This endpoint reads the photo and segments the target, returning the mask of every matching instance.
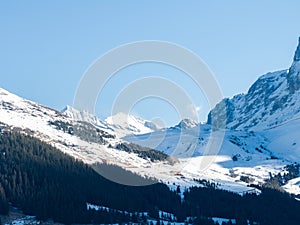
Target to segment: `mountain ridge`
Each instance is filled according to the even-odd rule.
[[[108,117],[104,120],[102,120],[98,117],[87,111],[82,111],[78,110],[71,106],[67,105],[62,111],[63,114],[74,120],[79,121],[84,121],[92,124],[100,128],[105,130],[107,132],[114,134],[120,138],[125,136],[149,133],[157,130],[161,128],[154,123],[150,121],[137,117],[133,115],[128,115],[121,112],[114,115]]]
[[[220,120],[226,118],[227,128],[241,130],[263,130],[300,116],[300,99],[299,95],[300,83],[300,38],[299,43],[295,52],[294,59],[289,69],[268,73],[261,76],[252,84],[247,93],[243,94],[238,94],[231,98],[225,98],[212,109],[208,114],[207,123],[211,125],[212,117]],[[224,112],[222,106],[225,105],[226,110]]]

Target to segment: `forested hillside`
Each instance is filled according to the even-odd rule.
[[[99,222],[109,222],[114,217],[109,215],[101,216],[87,211],[86,203],[91,203],[111,208],[125,210],[134,212],[137,211],[153,211],[158,208],[166,211],[175,212],[180,204],[180,197],[173,192],[169,191],[168,187],[162,184],[140,187],[132,187],[120,185],[104,179],[88,166],[64,154],[60,151],[34,138],[14,133],[4,133],[0,135],[0,186],[1,214],[7,213],[7,203],[10,202],[21,209],[27,214],[32,214],[37,216],[41,219],[53,218],[56,221],[67,223],[77,222],[84,223],[95,221],[98,217]]]

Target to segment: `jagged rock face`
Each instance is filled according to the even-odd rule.
[[[300,61],[300,36],[299,38],[299,43],[294,56],[294,61]]]
[[[299,38],[299,43],[294,56],[294,61],[290,69],[289,70],[287,77],[288,82],[288,86],[290,93],[294,93],[296,91],[300,89],[300,36]]]
[[[231,100],[227,98],[226,98],[216,105],[216,107],[208,114],[208,118],[207,123],[210,124],[216,123],[218,121],[226,121],[226,125],[234,120],[234,111],[235,109],[233,104]],[[214,121],[212,120],[215,119]]]
[[[244,129],[259,130],[278,125],[284,122],[300,116],[300,67],[300,45],[298,45],[292,65],[289,70],[278,71],[261,76],[250,88],[247,93],[235,96],[231,99],[223,99],[209,114],[208,119],[208,123],[211,123],[212,117],[216,116],[215,120],[222,119],[226,119],[227,125],[228,128],[241,130]],[[226,111],[219,105],[225,104]]]
[[[293,65],[291,67],[287,76],[288,87],[291,94],[300,89],[300,61],[294,61]],[[300,57],[300,49],[298,46],[299,50],[299,59]]]

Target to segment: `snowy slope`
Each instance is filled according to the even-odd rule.
[[[300,195],[300,177],[293,179],[289,181],[286,185],[283,186],[283,189],[288,192],[296,195]]]
[[[125,137],[126,140],[145,146],[151,147],[179,158],[183,167],[175,171],[180,171],[180,176],[193,179],[204,179],[219,184],[219,188],[238,192],[239,193],[246,191],[241,187],[248,184],[241,181],[245,177],[255,184],[262,184],[266,179],[270,178],[270,173],[274,175],[284,171],[284,166],[291,163],[290,159],[293,155],[283,155],[277,159],[280,147],[277,148],[275,152],[271,151],[273,134],[258,133],[254,132],[228,130],[225,135],[221,148],[217,155],[213,155],[204,151],[210,137],[210,125],[205,124],[193,128],[181,130],[173,128],[162,130],[149,134],[135,136]],[[200,167],[209,161],[209,167],[204,169]],[[300,163],[300,156],[295,160]],[[184,154],[188,151],[190,155]]]
[[[296,118],[285,123],[271,128],[262,132],[266,138],[268,138],[270,144],[266,147],[271,150],[276,157],[280,158],[284,158],[292,162],[300,162],[300,119]]]
[[[144,146],[151,147],[170,155],[181,158],[189,157],[204,156],[210,154],[210,152],[205,152],[208,142],[211,137],[211,126],[207,124],[199,126],[188,129],[177,129],[173,127],[148,134],[124,137],[125,140]],[[265,160],[267,157],[271,157],[272,153],[265,147],[269,144],[269,140],[264,137],[263,134],[255,133],[256,132],[241,131],[227,130],[225,133],[224,139],[221,147],[217,155],[224,155],[232,157],[238,154],[238,158],[245,161],[250,161],[254,156]]]
[[[55,146],[64,152],[89,164],[108,162],[124,167],[122,168],[133,167],[138,167],[141,165],[147,166],[151,165],[151,161],[139,157],[135,154],[117,150],[111,147],[123,141],[112,135],[106,134],[105,131],[100,131],[101,139],[99,139],[99,143],[92,141],[88,141],[84,138],[76,136],[76,132],[71,132],[67,129],[57,127],[56,124],[61,124],[66,125],[70,124],[81,129],[88,128],[88,131],[92,131],[93,127],[98,133],[100,129],[91,124],[83,123],[79,121],[75,121],[66,115],[58,111],[45,107],[33,102],[25,100],[3,89],[0,89],[0,123],[2,129],[19,131],[36,137],[46,142]]]

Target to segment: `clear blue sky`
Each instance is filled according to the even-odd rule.
[[[161,40],[173,42],[186,47],[198,54],[207,64],[214,73],[225,96],[229,97],[241,92],[246,92],[249,87],[258,77],[266,72],[286,68],[290,66],[300,33],[299,17],[300,5],[299,1],[216,1],[120,1],[91,1],[76,0],[62,1],[20,1],[9,0],[0,2],[0,86],[23,97],[60,110],[66,105],[72,105],[74,95],[79,81],[84,72],[94,60],[116,46],[130,42],[144,40]],[[141,75],[158,75],[162,73],[168,78],[173,79],[187,89],[196,106],[200,106],[200,119],[204,120],[208,110],[198,90],[172,68],[144,65],[139,65],[126,69],[115,76],[110,86],[103,91],[103,100],[97,104],[96,113],[103,118],[109,114],[112,97],[127,83]],[[156,100],[149,100],[139,103],[133,111],[137,114],[148,119],[158,116],[163,118],[168,126],[177,122],[178,118],[170,106]],[[160,106],[154,113],[153,102]]]

